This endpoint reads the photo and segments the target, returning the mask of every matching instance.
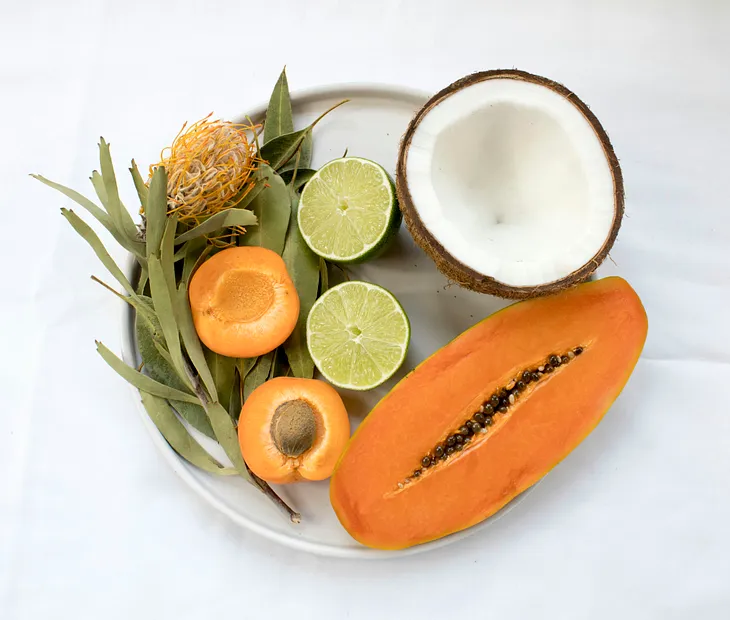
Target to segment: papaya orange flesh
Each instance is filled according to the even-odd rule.
[[[638,295],[622,278],[612,277],[578,286],[556,295],[517,303],[483,320],[431,356],[395,386],[368,415],[346,447],[331,481],[330,496],[336,514],[347,531],[362,544],[381,549],[400,549],[432,540],[470,527],[490,516],[545,475],[590,433],[622,390],[639,358],[647,333],[647,317]],[[527,384],[505,411],[492,415],[492,425],[468,438],[463,448],[444,459],[434,459],[434,452],[493,396],[520,377],[525,370],[536,370],[552,356],[571,353],[571,359]],[[422,458],[432,456],[432,464],[421,470]]]

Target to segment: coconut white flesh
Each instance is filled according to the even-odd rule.
[[[428,112],[417,126],[407,156],[406,170],[408,189],[423,225],[454,258],[475,271],[510,286],[536,286],[559,280],[584,265],[600,250],[609,235],[614,219],[614,183],[607,157],[592,126],[572,103],[544,86],[512,79],[497,78],[475,83],[447,97]]]

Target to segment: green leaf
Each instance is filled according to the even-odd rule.
[[[228,413],[236,426],[239,418],[242,406],[242,382],[237,369],[234,373],[235,377],[232,385],[229,400]]]
[[[273,351],[259,357],[251,370],[244,379],[244,402],[248,399],[251,393],[268,379],[273,361],[274,353]]]
[[[220,355],[204,347],[204,354],[207,365],[209,369],[218,394],[218,401],[227,411],[229,407],[231,391],[235,378],[236,358],[233,358]]]
[[[172,388],[182,391],[186,391],[186,387],[169,361],[165,359],[161,349],[164,338],[160,325],[155,316],[150,322],[137,314],[136,323],[137,346],[143,363],[143,371],[153,379]],[[196,399],[195,403],[191,403],[172,399],[171,403],[174,408],[189,424],[208,437],[215,438],[214,433],[204,409]]]
[[[313,146],[313,135],[311,131],[305,137],[298,151],[299,157],[298,167],[300,171],[307,168],[311,165]],[[295,167],[295,158],[293,158],[279,170],[281,174],[293,170]]]
[[[151,296],[156,314],[163,332],[167,350],[170,354],[175,369],[186,385],[190,386],[185,363],[182,353],[178,328],[172,299],[169,286],[165,276],[164,270],[157,256],[153,254],[149,257],[148,261]]]
[[[308,350],[306,339],[306,325],[308,314],[317,297],[320,275],[319,257],[315,255],[307,245],[300,232],[297,222],[298,197],[292,191],[291,200],[292,217],[282,257],[287,267],[288,272],[296,287],[300,302],[300,311],[298,321],[293,332],[284,344],[285,352],[294,377],[313,378],[314,364]]]
[[[188,298],[188,280],[184,277],[179,286],[176,298],[176,314],[178,318],[178,326],[188,355],[210,396],[214,400],[219,399],[215,380],[207,363],[203,349],[195,329]]]
[[[198,238],[224,228],[236,226],[252,226],[257,224],[257,217],[248,209],[231,208],[219,212],[209,218],[199,225],[184,233],[177,237],[175,241],[176,245]]]
[[[211,402],[206,405],[206,411],[218,441],[228,457],[240,475],[250,481],[252,481],[241,453],[240,446],[236,429],[228,411],[219,402]]]
[[[188,281],[197,268],[208,256],[214,249],[212,245],[205,244],[200,251],[190,251],[185,257],[183,264],[182,280]]]
[[[238,358],[236,361],[236,365],[240,376],[243,381],[253,368],[258,360],[257,356],[252,358]]]
[[[100,201],[106,210],[109,211],[108,204],[108,197],[105,185],[102,177],[98,171],[94,170],[91,175],[90,180]]]
[[[329,280],[328,265],[325,259],[320,257],[319,260],[320,282],[320,287],[319,296],[326,292],[329,288]]]
[[[310,132],[303,141],[300,151],[300,160],[299,162],[300,170],[311,166],[313,146],[313,134]]]
[[[160,432],[176,453],[192,464],[207,472],[220,475],[234,475],[238,473],[235,469],[224,467],[201,447],[193,438],[177,417],[170,405],[166,400],[145,392],[140,392],[142,401],[151,419]]]
[[[130,239],[137,239],[137,228],[134,223],[130,214],[121,202],[118,191],[117,183],[110,153],[109,145],[101,137],[99,145],[101,174],[106,195],[106,206],[110,216],[116,227],[120,232]]]
[[[269,166],[262,164],[259,170],[259,174],[268,179],[268,187],[258,194],[251,204],[253,213],[258,217],[258,226],[239,239],[240,245],[264,247],[281,254],[283,250],[290,216],[290,205],[289,192],[283,180]]]
[[[130,296],[136,297],[136,292],[127,278],[111,257],[101,241],[96,234],[74,211],[62,208],[61,213],[77,232],[92,248],[104,266],[115,278]]]
[[[169,400],[178,400],[189,403],[197,404],[199,401],[196,396],[186,392],[172,388],[159,382],[127,365],[118,357],[100,342],[96,342],[97,350],[102,357],[119,375],[138,389]]]
[[[207,241],[201,237],[185,243],[176,251],[173,258],[174,262],[185,259],[190,254],[195,256],[196,252],[199,254],[205,246]]]
[[[106,229],[122,247],[140,257],[145,257],[144,246],[141,242],[129,240],[117,230],[109,215],[102,209],[93,202],[79,193],[71,189],[47,179],[41,175],[31,174],[30,176],[48,186],[60,192],[78,204],[85,209],[106,228]]]
[[[322,114],[311,124],[304,129],[281,135],[264,144],[260,150],[260,155],[263,160],[267,161],[273,169],[278,170],[290,161],[300,148],[306,137],[321,119],[334,109],[347,102],[349,100],[344,100]]]
[[[294,191],[297,191],[301,188],[316,174],[316,170],[305,168],[299,168],[296,173],[296,177],[294,177],[294,169],[283,170],[280,175],[286,184],[291,186]],[[292,185],[292,180],[294,181]]]
[[[248,208],[249,205],[253,200],[265,187],[264,181],[257,172],[253,172],[253,185],[245,187],[235,196],[229,201],[230,208],[239,209]]]
[[[174,261],[174,241],[177,228],[177,218],[173,213],[167,220],[161,243],[160,252],[160,262],[163,269],[163,273],[169,290],[170,298],[174,300],[177,291]]]
[[[166,224],[167,210],[167,174],[164,166],[158,166],[155,170],[151,179],[146,210],[146,249],[148,257],[158,252]]]
[[[264,144],[279,136],[294,131],[293,122],[292,109],[285,67],[278,79],[271,96],[266,113],[264,128]]]
[[[149,190],[141,175],[134,159],[132,159],[129,170],[133,178],[133,180],[141,205],[146,209]]]

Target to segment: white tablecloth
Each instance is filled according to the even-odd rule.
[[[722,1],[488,2],[412,0],[223,2],[3,0],[0,4],[0,208],[2,275],[0,386],[0,618],[7,620],[61,618],[426,618],[466,616],[477,618],[728,618],[730,614],[730,352],[730,215],[727,178],[730,167],[730,4]],[[213,112],[230,118],[264,100],[284,63],[293,89],[347,81],[389,82],[434,91],[472,70],[514,66],[564,82],[589,104],[609,132],[624,169],[628,213],[612,257],[601,273],[622,273],[643,297],[650,319],[650,335],[638,368],[613,411],[592,435],[512,512],[481,534],[434,552],[398,560],[365,562],[325,559],[279,547],[233,525],[194,495],[163,462],[132,410],[128,388],[94,352],[93,339],[119,343],[118,302],[87,278],[102,268],[57,212],[67,201],[26,176],[35,171],[74,187],[88,187],[86,177],[96,165],[95,142],[101,134],[112,142],[116,161],[152,162],[183,121]]]

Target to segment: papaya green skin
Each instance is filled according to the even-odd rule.
[[[330,500],[341,523],[354,538],[366,546],[384,549],[399,549],[433,540],[469,527],[488,518],[545,475],[573,450],[599,423],[628,380],[641,353],[647,332],[647,316],[637,295],[623,279],[614,277],[580,285],[554,296],[514,304],[481,321],[424,361],[385,396],[360,426],[340,458],[330,485]],[[495,424],[484,437],[459,454],[430,469],[426,474],[399,490],[397,484],[410,474],[423,456],[468,418],[489,395],[530,364],[538,363],[553,351],[566,351],[578,345],[587,347],[582,355],[537,384],[504,415],[495,417]]]

